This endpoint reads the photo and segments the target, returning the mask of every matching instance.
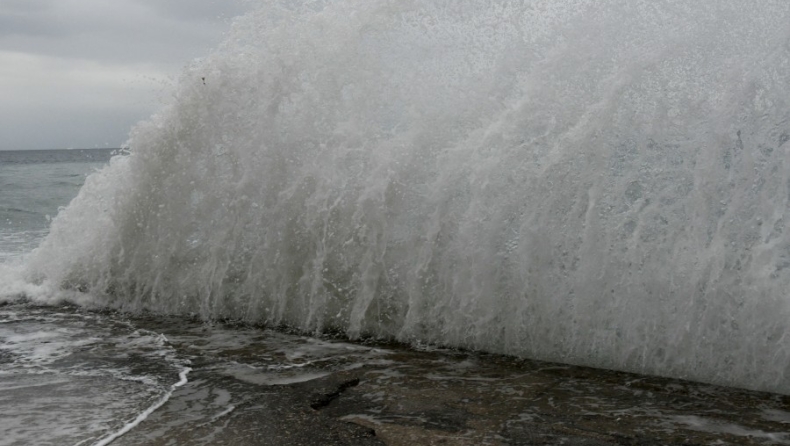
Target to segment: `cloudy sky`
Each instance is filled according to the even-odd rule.
[[[247,0],[0,0],[0,150],[97,147],[117,147],[124,142],[132,125],[158,109],[184,66],[194,58],[202,56],[219,43],[232,18],[244,12],[249,5]]]

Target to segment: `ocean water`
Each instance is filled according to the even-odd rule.
[[[52,218],[56,216],[60,208],[66,206],[77,194],[87,175],[108,162],[114,151],[109,149],[85,150],[4,151],[0,153],[0,224],[0,262],[5,263],[31,251],[36,247],[47,233]]]
[[[171,104],[132,130],[127,152],[87,178],[75,199],[55,216],[47,232],[46,215],[54,216],[48,197],[34,216],[6,207],[5,249],[0,294],[40,304],[68,302],[123,311],[237,320],[318,333],[434,344],[790,394],[790,214],[790,91],[790,2],[767,0],[754,9],[735,1],[470,1],[405,2],[343,0],[269,2],[235,21],[224,44],[185,70]],[[16,260],[46,234],[36,249]]]

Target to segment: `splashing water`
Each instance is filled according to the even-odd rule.
[[[116,157],[108,167],[89,178],[76,200],[54,220],[50,235],[30,257],[24,271],[29,281],[60,289],[89,290],[94,298],[123,309],[235,318],[314,331],[341,330],[351,337],[372,335],[412,342],[431,342],[551,360],[790,393],[790,305],[790,165],[790,2],[776,0],[745,8],[741,1],[434,1],[337,0],[303,2],[270,2],[236,21],[223,46],[186,69],[172,104],[132,131],[129,157]]]

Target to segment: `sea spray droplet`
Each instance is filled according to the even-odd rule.
[[[435,342],[551,360],[680,377],[787,393],[788,338],[775,335],[790,329],[786,290],[790,288],[786,220],[790,173],[782,152],[789,129],[790,48],[787,44],[790,3],[770,0],[745,10],[739,1],[706,0],[692,3],[609,1],[526,2],[472,1],[403,2],[340,0],[331,2],[269,2],[236,22],[224,45],[185,71],[173,104],[132,131],[129,155],[90,177],[77,199],[54,220],[50,235],[26,265],[30,279],[60,286],[83,287],[123,308],[233,318],[316,331],[341,330],[350,336],[375,335],[415,342]]]

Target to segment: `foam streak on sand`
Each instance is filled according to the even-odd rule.
[[[176,389],[188,383],[187,377],[188,373],[193,369],[186,367],[179,372],[179,381],[172,385],[169,391],[160,399],[154,404],[141,413],[132,421],[128,423],[122,428],[116,432],[102,439],[93,445],[95,446],[104,446],[108,445],[118,438],[132,430],[168,401]]]

